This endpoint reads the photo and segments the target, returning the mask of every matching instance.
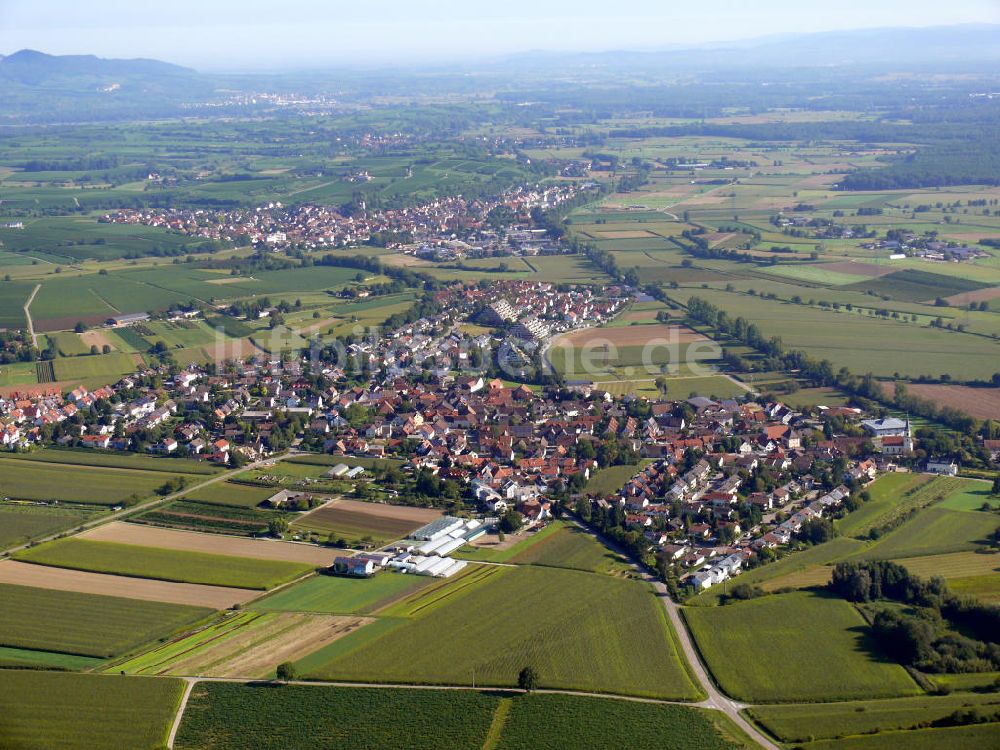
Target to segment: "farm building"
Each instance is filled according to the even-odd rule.
[[[449,557],[431,557],[404,552],[398,555],[388,562],[387,566],[404,573],[441,578],[448,578],[462,570],[468,565],[467,561],[459,560]]]
[[[411,533],[411,538],[421,541],[432,541],[446,536],[464,525],[465,521],[462,519],[446,515],[427,524]]]
[[[109,319],[109,324],[114,328],[125,327],[150,320],[150,314],[143,312],[141,313],[134,313],[115,316]]]
[[[378,567],[375,560],[369,557],[363,556],[356,557],[337,557],[334,561],[332,569],[336,574],[354,577],[370,577],[377,571]]]
[[[294,501],[304,497],[308,499],[306,493],[283,489],[266,499],[265,504],[271,507],[276,508],[283,507]]]
[[[350,468],[347,464],[341,463],[334,466],[326,472],[326,475],[332,478],[338,478],[343,476],[349,472]]]

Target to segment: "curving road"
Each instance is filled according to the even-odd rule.
[[[694,645],[689,631],[680,613],[680,605],[673,601],[663,583],[647,569],[637,562],[632,562],[633,567],[643,579],[651,584],[664,605],[669,619],[677,635],[681,650],[698,684],[708,697],[700,703],[686,705],[722,711],[743,731],[756,743],[767,750],[781,750],[779,746],[765,736],[752,724],[743,717],[740,711],[747,706],[728,697],[720,691],[712,680],[698,650]],[[583,524],[577,522],[577,526],[591,534],[603,544],[616,552],[626,559],[632,559],[628,553],[610,541],[601,537]]]

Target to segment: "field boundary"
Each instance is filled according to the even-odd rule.
[[[166,748],[172,749],[176,740],[176,736],[181,724],[186,707],[196,682],[196,680],[187,678],[182,678],[185,684],[184,691],[182,695],[166,740]]]

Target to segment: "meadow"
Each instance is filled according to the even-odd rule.
[[[979,511],[950,510],[945,508],[929,507],[884,536],[870,548],[853,557],[857,559],[890,559],[985,549],[987,537],[1000,526],[1000,517],[993,514]]]
[[[95,668],[104,663],[104,659],[55,652],[0,646],[0,668],[37,669],[41,668],[70,671],[82,671]]]
[[[67,750],[157,750],[165,746],[169,730],[183,693],[183,684],[180,680],[32,671],[0,670],[0,741],[6,747],[27,750],[31,748],[59,748]]]
[[[860,508],[850,513],[843,518],[836,521],[836,528],[841,534],[859,537],[866,535],[870,529],[882,523],[895,508],[904,495],[914,491],[924,483],[929,482],[931,478],[926,475],[906,473],[889,473],[880,477],[866,488],[872,498]]]
[[[266,590],[299,577],[313,570],[313,566],[305,564],[185,551],[73,538],[68,538],[51,542],[16,553],[14,559],[41,565],[117,575],[177,582],[252,589]]]
[[[595,472],[588,481],[585,488],[587,492],[604,496],[616,493],[640,471],[643,466],[636,464],[622,464],[601,469]]]
[[[0,645],[105,658],[126,652],[154,639],[162,637],[209,614],[212,610],[164,603],[4,584],[0,584],[4,605],[0,610]]]
[[[918,693],[919,689],[903,668],[884,659],[867,635],[865,621],[853,606],[843,600],[809,592],[770,595],[744,602],[718,607],[689,607],[682,610],[702,656],[722,689],[735,698],[755,703],[789,701],[837,700],[899,696]]]
[[[542,686],[682,699],[695,698],[698,692],[685,669],[661,607],[645,584],[574,571],[535,567],[497,569],[450,597],[447,589],[422,588],[415,597],[426,602],[411,610],[408,620],[383,637],[341,654],[309,674],[314,678],[388,682],[415,682],[455,684],[514,686],[519,670],[529,663],[538,670]],[[385,611],[386,616],[413,605],[411,601]]]
[[[141,470],[130,471],[81,465],[73,466],[7,458],[0,460],[0,495],[23,500],[55,501],[106,506],[118,505],[134,497],[144,498],[151,495],[170,478],[165,473]]]
[[[78,381],[91,387],[115,382],[122,376],[134,372],[142,362],[141,357],[137,362],[136,355],[131,355],[120,352],[114,352],[107,354],[91,355],[80,357],[57,358],[53,363],[56,381]]]
[[[919,475],[909,483],[887,474],[873,485],[873,508],[867,513],[868,508],[867,504],[857,511],[862,514],[858,519],[853,519],[853,513],[844,519],[847,523],[839,527],[841,532],[860,537],[876,527],[896,524],[900,521],[931,506],[938,505],[951,496],[963,494],[974,483],[967,480],[951,477],[930,477]],[[880,488],[879,481],[890,480],[884,490]]]

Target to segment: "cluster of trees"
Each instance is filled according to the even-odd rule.
[[[599,532],[627,552],[633,559],[640,560],[645,564],[651,566],[655,565],[655,560],[649,551],[649,543],[640,531],[627,528],[625,509],[617,505],[606,507],[593,504],[586,498],[579,498],[574,507],[574,512],[581,520],[595,528]]]
[[[875,610],[871,625],[873,635],[883,649],[903,664],[931,673],[982,672],[1000,669],[1000,607],[953,595],[942,578],[920,579],[898,564],[888,561],[837,563],[828,587],[834,593],[852,602],[867,603],[887,600],[909,605],[908,609],[882,607]]]

